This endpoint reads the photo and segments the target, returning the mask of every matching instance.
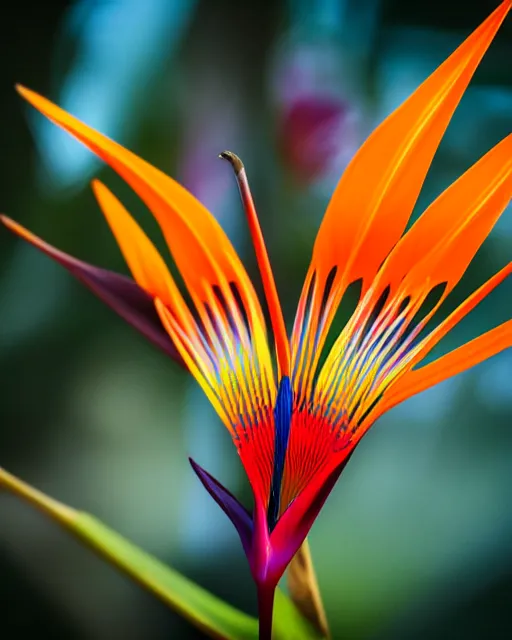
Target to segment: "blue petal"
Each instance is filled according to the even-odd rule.
[[[280,506],[280,495],[287,449],[289,438],[293,404],[293,394],[289,377],[285,376],[281,380],[278,391],[274,413],[275,439],[273,472],[272,481],[269,499],[268,516],[268,523],[270,532],[274,528],[279,516]]]

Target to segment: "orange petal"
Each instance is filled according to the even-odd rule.
[[[400,402],[474,366],[504,350],[512,346],[512,319],[504,323],[429,364],[409,373],[392,389],[390,394],[385,396],[383,410],[388,410]]]
[[[512,273],[512,262],[510,262],[486,282],[463,302],[442,322],[434,329],[430,333],[427,337],[422,340],[407,359],[407,369],[410,370],[414,365],[422,360],[439,342],[444,337],[487,296]],[[389,394],[393,394],[395,389],[400,387],[401,383],[411,374],[407,373],[390,389]]]
[[[155,303],[162,322],[188,368],[197,380],[208,398],[234,439],[241,459],[255,495],[265,504],[268,499],[271,481],[273,462],[273,436],[274,430],[273,411],[275,391],[266,379],[258,380],[258,373],[246,354],[240,353],[239,357],[231,353],[229,364],[227,356],[217,358],[216,362],[209,366],[206,357],[199,359],[193,356],[195,349],[190,335],[185,334],[164,304],[158,298]]]
[[[220,226],[204,207],[185,189],[169,177],[125,148],[84,124],[45,98],[30,90],[21,86],[17,86],[18,93],[44,115],[76,138],[106,162],[125,179],[152,211],[160,225],[172,251],[179,269],[182,261],[188,262],[191,256],[187,256],[188,245],[194,236],[212,245],[212,252],[219,258],[224,250],[231,256],[235,253]],[[210,276],[208,280],[214,280],[215,276],[208,267],[203,257],[199,264],[208,271],[200,276]]]
[[[177,286],[160,254],[144,232],[120,202],[106,186],[98,180],[93,180],[92,185],[93,191],[132,274],[137,283],[143,288],[154,298],[158,297],[173,311],[180,320],[182,326],[192,333],[197,333],[197,327]]]
[[[126,180],[153,213],[159,224],[178,268],[191,294],[203,300],[214,285],[222,286],[228,283],[234,283],[243,301],[251,324],[259,335],[263,330],[264,321],[260,306],[251,283],[234,249],[217,221],[197,199],[178,183],[128,150],[84,124],[45,98],[28,89],[18,86],[19,93],[44,115],[74,136],[105,161]]]
[[[171,328],[183,356],[194,362],[191,369],[204,387],[208,386],[218,397],[217,407],[222,418],[235,428],[240,421],[239,414],[245,412],[254,418],[257,401],[269,401],[274,392],[273,371],[267,342],[264,317],[252,285],[234,249],[217,221],[188,191],[160,171],[121,146],[87,126],[46,99],[27,89],[18,87],[20,94],[51,120],[73,135],[106,162],[126,180],[153,213],[158,222],[200,318],[201,325],[191,326],[183,309],[181,299],[164,291],[163,301],[167,298],[171,320],[164,325]],[[148,271],[141,272],[131,236],[122,241],[125,255],[130,256],[131,266],[136,266],[139,277],[155,278],[155,261]],[[135,231],[116,205],[115,222],[119,239]],[[158,280],[158,286],[169,286],[169,281]],[[238,386],[233,387],[233,379],[238,379]]]
[[[424,282],[427,277],[435,284],[447,282],[443,299],[451,292],[462,276],[473,257],[512,198],[512,133],[494,147],[436,199],[398,243],[378,276],[393,289],[406,276],[402,287],[411,293]]]
[[[512,134],[497,145],[434,201],[390,255],[372,288],[379,290],[379,283],[396,289],[395,296],[390,296],[379,317],[393,317],[389,310],[406,299],[410,300],[402,331],[406,331],[420,305],[435,286],[444,283],[445,288],[435,305],[413,330],[417,336],[459,281],[473,257],[510,201],[512,194]],[[435,344],[509,274],[511,265],[507,265],[470,297],[454,312],[413,349],[405,344],[395,354],[387,367],[390,377],[377,386],[376,393],[389,386],[392,379],[395,383],[433,348]],[[355,314],[334,345],[326,361],[325,368],[329,372],[339,360],[339,353],[355,330],[367,321],[373,307],[373,298],[365,302],[360,312]]]
[[[371,283],[380,265],[403,233],[440,140],[475,70],[510,8],[511,0],[505,0],[411,96],[376,129],[361,148],[345,171],[328,207],[314,246],[312,261],[306,282],[315,277],[310,313],[300,314],[295,324],[292,342],[294,372],[310,381],[332,320],[347,285],[359,278],[363,279],[363,294]],[[309,287],[305,285],[299,309],[307,297]],[[300,340],[305,330],[307,339]],[[329,280],[329,291],[324,291]],[[306,315],[301,323],[300,315]]]
[[[175,297],[180,295],[164,261],[153,244],[120,202],[105,185],[98,180],[94,180],[91,184],[95,196],[116,239],[128,266],[136,282],[154,297],[159,297],[167,304]]]
[[[155,305],[157,312],[164,327],[171,338],[177,344],[179,352],[187,367],[198,381],[203,390],[220,417],[230,432],[234,437],[235,433],[230,418],[216,392],[215,387],[204,373],[204,361],[202,362],[203,368],[197,363],[197,359],[193,355],[193,349],[190,348],[180,327],[167,307],[159,298],[155,298]]]
[[[383,260],[403,233],[436,150],[454,112],[479,63],[511,6],[508,0],[501,4],[413,94],[375,130],[356,155],[342,177],[329,205],[315,244],[313,263],[327,272],[336,264],[347,272],[346,282],[361,278],[371,280]]]

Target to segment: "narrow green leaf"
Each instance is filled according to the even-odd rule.
[[[154,594],[210,637],[228,640],[258,640],[258,623],[256,619],[236,609],[205,590],[130,542],[89,514],[77,511],[49,497],[0,468],[0,486],[36,507],[96,552]],[[312,640],[320,637],[301,615],[292,603],[281,591],[276,596],[273,636],[275,640]]]
[[[150,590],[172,608],[206,633],[215,638],[237,638],[251,640],[257,637],[257,620],[231,607],[160,561],[143,551],[95,518],[86,513],[78,512],[75,520],[73,532],[96,551],[135,580]]]

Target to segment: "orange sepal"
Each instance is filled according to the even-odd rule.
[[[415,290],[420,288],[427,277],[435,284],[446,283],[443,299],[451,292],[462,276],[473,257],[510,201],[512,194],[512,133],[496,145],[439,196],[426,210],[410,230],[398,243],[383,267],[379,279],[393,290],[401,280],[407,293],[414,295]]]
[[[272,365],[266,335],[265,322],[254,288],[235,250],[217,221],[197,199],[178,183],[128,150],[83,123],[38,94],[22,87],[17,87],[20,94],[47,117],[73,135],[117,171],[142,199],[151,211],[159,224],[200,319],[200,325],[192,323],[181,298],[164,292],[163,300],[170,299],[168,311],[173,319],[175,335],[187,344],[188,357],[193,359],[196,365],[190,369],[198,376],[207,377],[200,384],[208,384],[218,396],[217,408],[225,422],[228,414],[232,429],[242,408],[252,417],[255,409],[255,398],[269,400],[274,388]],[[133,232],[133,225],[129,223],[128,228],[118,227],[119,237]],[[231,381],[234,376],[239,380],[239,395],[234,394]],[[133,266],[137,263],[132,245],[128,253]],[[140,277],[148,278],[148,272],[141,273],[139,264],[137,268]],[[131,240],[124,240],[124,254]],[[126,227],[126,215],[122,220]]]
[[[512,319],[504,323],[419,369],[409,372],[391,391],[389,395],[385,394],[383,401],[382,412],[388,410],[406,399],[470,368],[512,346]]]
[[[510,0],[505,0],[413,94],[374,131],[352,160],[342,177],[329,204],[315,243],[312,259],[301,298],[292,336],[292,367],[295,379],[293,386],[308,390],[331,324],[346,287],[358,279],[363,280],[362,295],[369,288],[380,266],[404,231],[439,143],[459,102],[479,63],[511,6]],[[310,301],[305,314],[305,302],[309,297]],[[309,288],[314,276],[314,287]],[[375,291],[377,298],[382,291]]]
[[[437,148],[453,114],[481,59],[484,55],[511,6],[510,0],[505,0],[414,93],[375,130],[358,152],[344,173],[332,197],[316,240],[313,262],[326,273],[335,265],[342,266],[347,284],[359,278],[367,279],[363,291],[370,283],[380,264],[403,233]]]
[[[153,296],[161,298],[164,302],[169,303],[178,292],[175,284],[163,259],[151,241],[121,203],[107,187],[98,180],[93,180],[91,184],[95,196],[116,240],[130,270],[136,282]]]
[[[24,87],[16,86],[19,93],[40,112],[75,137],[112,167],[129,184],[145,203],[157,219],[178,268],[193,298],[204,301],[215,284],[225,289],[227,283],[235,283],[248,315],[251,327],[258,335],[259,341],[264,330],[264,321],[260,306],[251,283],[232,245],[215,219],[193,195],[171,178],[120,145],[81,122],[42,96]],[[229,292],[224,290],[225,297],[229,297]]]

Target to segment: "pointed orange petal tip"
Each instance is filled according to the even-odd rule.
[[[16,90],[18,94],[28,101],[31,102],[38,97],[40,97],[38,94],[18,83],[15,86],[15,90]]]
[[[31,90],[19,83],[16,83],[15,88],[18,93],[22,96],[27,98],[28,99],[31,95],[35,96],[39,95],[37,93]]]
[[[57,114],[63,110],[39,93],[27,88],[20,84],[16,84],[15,88],[19,95],[23,98],[36,109],[51,120],[54,120],[55,110]]]
[[[93,191],[96,196],[98,193],[102,193],[103,190],[107,190],[103,183],[102,183],[99,179],[95,178],[91,180],[90,184]]]
[[[94,195],[99,204],[102,211],[107,219],[109,218],[105,209],[106,208],[113,203],[118,203],[120,204],[118,200],[106,185],[98,179],[96,178],[91,180],[90,185]]]

